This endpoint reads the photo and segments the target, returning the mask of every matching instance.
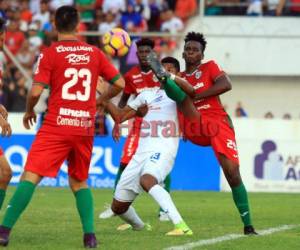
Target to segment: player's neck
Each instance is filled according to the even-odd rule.
[[[148,66],[140,66],[142,72],[147,72],[152,69]]]
[[[193,73],[196,69],[199,69],[197,68],[201,65],[201,61],[200,63],[194,64],[189,64],[191,65],[186,64],[186,68],[185,72],[189,74]]]
[[[78,40],[78,39],[74,33],[59,33],[58,36],[58,41],[69,40],[74,40],[74,41]]]

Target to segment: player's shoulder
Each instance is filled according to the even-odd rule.
[[[210,60],[206,62],[201,64],[201,67],[204,68],[208,68],[212,67],[217,66],[219,67],[216,61],[214,60]]]
[[[139,66],[134,66],[128,70],[125,74],[126,76],[130,76],[134,78],[136,78],[140,76],[141,76],[141,71]]]

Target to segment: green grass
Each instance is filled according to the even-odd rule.
[[[102,211],[104,203],[111,201],[112,190],[93,190],[95,201],[95,219],[97,238],[101,243],[99,248],[107,250],[154,250],[204,239],[208,239],[228,234],[242,232],[242,226],[237,212],[233,204],[230,193],[200,192],[172,192],[172,196],[178,208],[185,220],[194,231],[194,235],[190,237],[168,237],[163,235],[173,228],[170,222],[158,222],[158,207],[147,194],[142,194],[135,203],[135,208],[144,221],[151,223],[154,230],[150,232],[137,232],[129,231],[119,232],[115,229],[122,221],[117,217],[106,220],[98,220],[98,213]],[[29,250],[46,249],[82,249],[82,233],[78,215],[75,206],[75,201],[72,194],[68,189],[38,188],[29,206],[16,225],[11,235],[11,239],[8,249]],[[300,199],[299,194],[281,194],[251,193],[249,196],[251,204],[253,221],[258,230],[289,224],[300,224]],[[246,237],[231,241],[223,242],[213,245],[200,247],[194,249],[221,250],[258,250],[262,249],[283,250],[300,250],[300,226],[294,229],[259,237]],[[11,196],[14,188],[10,186],[4,208]],[[4,210],[0,212],[2,219]]]

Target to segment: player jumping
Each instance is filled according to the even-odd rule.
[[[76,29],[79,22],[79,16],[77,10],[70,6],[62,6],[55,12],[55,25],[58,32],[58,42],[54,43],[40,54],[37,68],[35,74],[33,84],[27,99],[26,113],[24,114],[23,121],[25,128],[29,129],[36,120],[36,115],[33,109],[37,102],[45,86],[49,86],[51,90],[48,102],[48,112],[42,125],[38,132],[29,152],[28,156],[20,182],[8,206],[0,228],[0,244],[5,247],[9,242],[9,237],[11,230],[30,201],[37,184],[45,177],[55,177],[64,161],[68,159],[68,171],[70,187],[74,194],[84,233],[83,238],[84,246],[88,248],[97,248],[97,242],[94,229],[93,206],[92,194],[86,183],[92,152],[94,133],[94,123],[96,108],[96,86],[98,77],[101,76],[112,84],[110,90],[105,96],[108,98],[121,91],[124,86],[124,81],[114,67],[99,49],[78,40],[76,36]]]

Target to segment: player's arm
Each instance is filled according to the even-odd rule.
[[[9,137],[10,136],[12,132],[11,127],[10,125],[4,117],[0,114],[0,126],[2,131],[1,132],[2,137],[7,136]]]
[[[110,102],[105,103],[105,107],[106,111],[110,114],[116,123],[121,123],[136,116],[137,111],[133,109],[129,106],[128,105],[123,108],[120,108]]]
[[[197,93],[194,98],[194,100],[199,100],[201,99],[220,95],[231,90],[232,88],[231,82],[228,76],[225,73],[221,75],[214,80],[214,83],[212,87],[206,90],[201,93]]]
[[[6,120],[7,120],[8,114],[8,113],[5,107],[1,104],[0,105],[0,115]]]
[[[119,102],[118,105],[118,107],[122,108],[126,106],[127,103],[130,96],[130,94],[123,92]]]
[[[27,98],[26,107],[26,111],[23,118],[23,124],[26,129],[30,129],[30,126],[33,126],[33,123],[36,123],[36,115],[34,111],[34,108],[38,101],[44,89],[44,85],[40,83],[33,83],[32,87],[28,94]]]

